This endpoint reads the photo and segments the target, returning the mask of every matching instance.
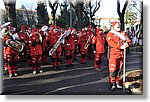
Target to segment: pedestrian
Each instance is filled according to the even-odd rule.
[[[120,23],[118,22],[112,22],[112,27],[111,29],[108,33],[106,37],[106,39],[108,43],[108,52],[109,56],[108,54],[109,62],[109,81],[111,85],[111,90],[115,90],[119,88],[122,88],[122,84],[124,83],[120,83],[121,75],[122,71],[122,67],[124,58],[124,49],[125,49],[130,45],[131,41],[125,32],[120,30]]]
[[[103,34],[103,30],[101,28],[97,28],[96,31],[96,35],[92,38],[92,42],[94,50],[93,53],[94,51],[95,57],[94,62],[94,66],[97,71],[102,71],[101,68],[101,64],[104,56],[105,48],[104,50],[105,40]]]

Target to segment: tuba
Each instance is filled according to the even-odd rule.
[[[10,37],[8,38],[10,39],[6,40],[6,45],[10,47],[14,50],[20,52],[22,51],[25,45],[24,43],[17,40],[13,40],[14,35],[11,34],[7,28],[3,28],[1,31],[0,37],[3,38],[6,36]],[[16,35],[15,34],[15,36],[16,36]],[[17,36],[18,36],[18,35],[17,34]]]
[[[9,39],[6,41],[6,44],[14,50],[18,52],[21,52],[24,48],[25,44],[24,43],[17,40]]]

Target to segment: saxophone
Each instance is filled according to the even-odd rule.
[[[89,48],[90,42],[91,36],[90,38],[90,35],[84,47],[85,50],[87,50],[88,46]]]

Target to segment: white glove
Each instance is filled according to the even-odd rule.
[[[126,43],[123,44],[127,47],[130,46]]]
[[[96,52],[97,51],[93,51],[94,55]]]
[[[127,42],[126,44],[125,42],[121,47],[121,49],[126,49],[128,46]]]
[[[125,45],[122,45],[120,49],[125,49],[126,48]]]

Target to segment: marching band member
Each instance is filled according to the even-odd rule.
[[[81,45],[81,50],[80,48],[81,54],[81,61],[80,59],[81,64],[85,64],[86,63],[86,59],[88,48],[86,49],[84,48],[87,42],[89,37],[86,32],[84,28],[82,28],[82,32],[80,36],[79,34],[79,41]]]
[[[57,31],[57,27],[56,26],[52,28],[54,29],[48,33],[50,34],[47,36],[47,43],[48,41],[50,45],[50,49],[54,48],[52,47],[54,46],[61,35],[61,33]],[[62,44],[59,45],[59,46],[52,56],[52,64],[54,69],[60,69],[59,66],[60,66],[61,54],[62,48]]]
[[[95,45],[96,49],[94,49],[95,58],[94,61],[94,66],[96,70],[101,71],[101,65],[104,54],[105,49],[104,51],[105,40],[103,36],[103,30],[99,28],[96,29],[96,34],[92,39],[92,44],[95,44],[96,46]]]
[[[4,46],[4,58],[5,62],[4,65],[5,63],[5,68],[9,69],[8,70],[9,77],[17,76],[17,72],[16,74],[17,68],[18,54],[18,52],[17,52],[10,47],[8,46],[7,41],[9,39],[16,40],[14,39],[13,38],[11,34],[10,36],[10,24],[5,26],[4,26],[2,30],[4,30],[2,32],[6,34],[3,38]]]
[[[92,39],[93,35],[94,35],[92,31],[95,30],[89,25],[87,28],[87,34],[90,38],[90,41],[92,41]],[[93,56],[92,45],[93,44],[89,43],[88,50],[88,59],[92,59]]]
[[[41,29],[40,33],[42,36],[42,52],[43,50],[42,58],[42,62],[43,64],[47,64],[49,63],[45,60],[47,60],[48,50],[47,42],[47,38],[46,38],[48,34],[48,30],[47,32],[48,28],[47,26],[43,26]]]
[[[30,54],[32,62],[32,66],[33,74],[36,74],[38,72],[42,73],[43,72],[40,68],[41,66],[40,63],[41,65],[42,55],[42,50],[41,43],[42,45],[41,36],[39,33],[38,29],[36,28],[35,27],[32,31],[32,35],[29,40],[30,46]]]
[[[74,53],[75,45],[75,41],[76,37],[74,33],[75,29],[76,28],[72,28],[72,30],[70,34],[65,38],[65,45],[64,43],[65,47],[65,51],[66,61],[67,66],[72,66],[73,65],[72,62],[73,57]]]
[[[109,49],[108,53],[109,59],[109,81],[111,85],[111,90],[116,90],[118,88],[122,88],[122,86],[123,85],[119,84],[121,77],[120,79],[121,75],[121,71],[123,63],[124,57],[124,49],[126,49],[129,45],[131,42],[131,41],[127,35],[124,33],[126,32],[120,31],[120,23],[118,22],[112,22],[112,28],[108,33],[106,37],[106,39],[108,43],[109,48],[107,49]]]
[[[27,30],[26,32],[27,28],[25,25],[22,25],[21,27],[21,31],[19,33],[19,37],[20,41],[24,42],[25,46],[22,52],[20,52],[19,59],[20,57],[20,61],[25,61],[27,59],[27,55],[28,51],[27,51],[29,48],[29,43],[28,45],[29,37],[27,34]]]
[[[74,41],[75,45],[74,54],[74,60],[77,60],[77,55],[79,52],[78,47],[78,43],[79,37],[78,39],[77,31],[74,35],[75,37]]]

